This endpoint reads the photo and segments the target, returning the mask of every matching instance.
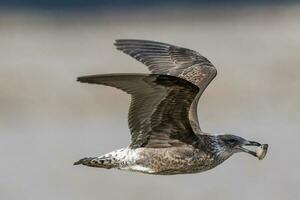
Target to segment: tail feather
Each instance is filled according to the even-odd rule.
[[[81,159],[74,163],[73,165],[81,165],[79,164],[85,165],[90,167],[94,167],[110,169],[110,168],[114,167],[114,163],[113,163],[111,158],[103,157],[88,157]]]
[[[123,149],[116,150],[106,154],[99,157],[86,157],[75,162],[74,165],[84,165],[92,167],[104,168],[108,169],[112,168],[116,168],[120,169],[132,164],[135,160],[133,159],[136,158],[136,154],[134,150],[127,148],[121,148]]]
[[[73,165],[80,165],[81,164],[86,165],[93,162],[91,161],[97,157],[86,157],[84,158],[83,158],[75,162]]]

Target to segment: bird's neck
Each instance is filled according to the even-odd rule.
[[[222,141],[221,142],[217,135],[203,134],[204,135],[200,135],[199,141],[200,140],[199,144],[201,145],[201,149],[203,149],[208,153],[215,157],[219,158],[221,160],[225,160],[231,156],[233,154],[229,152],[228,151],[226,147]]]

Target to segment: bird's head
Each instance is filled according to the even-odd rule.
[[[259,143],[254,141],[249,141],[241,137],[233,135],[226,134],[224,135],[219,135],[217,136],[218,140],[218,143],[222,150],[222,154],[229,157],[231,155],[235,153],[241,152],[245,152],[250,154],[256,157],[260,158],[258,154],[257,156],[257,152],[251,150],[246,148],[246,147],[251,148],[251,146],[254,147],[259,147],[263,146]]]

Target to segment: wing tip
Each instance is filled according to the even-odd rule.
[[[78,78],[76,79],[78,82],[85,83],[94,83],[94,79],[95,77],[99,77],[99,75],[89,75],[85,76],[76,77]]]
[[[133,39],[115,39],[114,44],[116,46],[121,45],[125,43],[125,44],[130,42],[139,41],[141,40]]]
[[[86,82],[86,76],[80,76],[82,77],[77,77],[76,81],[81,82]]]
[[[114,43],[113,43],[117,50],[124,51],[124,46],[127,47],[125,46],[131,43],[130,41],[133,41],[130,39],[116,39]]]
[[[115,39],[114,44],[117,47],[123,45],[143,44],[148,45],[156,45],[167,46],[171,46],[168,44],[156,41],[151,40],[137,39]]]

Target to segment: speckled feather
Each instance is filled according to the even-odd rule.
[[[215,167],[227,159],[230,155],[226,157],[219,157],[215,151],[204,151],[191,145],[184,145],[179,147],[159,148],[143,148],[145,147],[134,149],[128,148],[124,148],[111,152],[99,157],[84,158],[76,162],[75,165],[80,164],[86,165],[92,167],[97,167],[104,168],[108,169],[115,168],[122,170],[136,171],[149,174],[164,175],[172,175],[179,174],[196,173],[205,171],[211,169]],[[215,149],[216,151],[219,149]]]

